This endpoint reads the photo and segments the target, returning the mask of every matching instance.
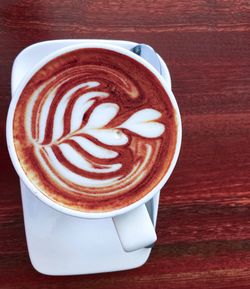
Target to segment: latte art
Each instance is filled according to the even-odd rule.
[[[162,115],[158,111],[150,108],[140,110],[132,115],[124,122],[117,126],[112,127],[112,121],[115,117],[119,117],[119,104],[105,102],[98,105],[94,108],[90,114],[86,125],[82,124],[85,115],[99,99],[107,98],[110,94],[95,90],[88,92],[91,88],[100,86],[99,82],[87,82],[78,85],[65,93],[56,104],[55,111],[51,120],[48,119],[54,106],[52,106],[52,102],[55,97],[56,92],[60,89],[60,84],[50,91],[50,95],[45,95],[46,101],[40,100],[41,104],[38,99],[39,93],[46,89],[46,87],[37,89],[31,97],[31,102],[27,116],[27,124],[34,113],[34,128],[31,124],[29,135],[34,147],[36,156],[39,161],[53,180],[67,189],[74,191],[75,187],[79,187],[76,192],[89,195],[122,193],[125,185],[127,191],[127,186],[134,186],[144,178],[148,168],[153,153],[157,152],[157,149],[152,150],[152,144],[141,145],[145,151],[145,155],[138,149],[131,147],[132,157],[136,160],[138,156],[142,156],[130,167],[130,171],[125,176],[122,169],[126,166],[126,159],[120,158],[120,162],[117,163],[119,154],[116,150],[116,146],[123,146],[128,144],[132,132],[144,138],[152,138],[159,137],[164,131],[164,125],[155,121]],[[73,104],[74,92],[78,95]],[[39,107],[40,113],[35,112],[37,107]],[[83,89],[87,92],[76,93]],[[90,188],[97,188],[94,192]],[[51,128],[49,123],[54,123]],[[80,189],[84,186],[84,192]],[[129,149],[124,146],[123,150]],[[92,155],[89,159],[87,154]],[[106,163],[102,160],[107,159]],[[109,146],[108,150],[105,146]]]
[[[152,73],[139,64],[125,56],[120,56],[116,53],[99,49],[83,49],[60,56],[46,65],[29,81],[21,95],[15,115],[14,130],[15,145],[18,157],[27,176],[44,194],[65,206],[85,211],[104,211],[116,209],[129,204],[137,200],[147,193],[162,177],[169,165],[172,156],[167,157],[175,143],[175,125],[170,103],[166,101],[166,93],[156,78],[152,82]],[[126,68],[127,64],[131,67],[132,77]],[[119,65],[116,63],[119,56]]]

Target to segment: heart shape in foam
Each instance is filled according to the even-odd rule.
[[[143,137],[149,138],[153,138],[158,137],[163,133],[165,129],[164,125],[154,120],[160,119],[161,113],[154,109],[149,108],[143,109],[131,115],[128,119],[118,126],[111,128],[105,128],[119,112],[119,106],[114,103],[104,103],[97,106],[93,111],[89,119],[87,124],[81,130],[81,132],[92,136],[102,143],[113,146],[126,144],[128,142],[128,138],[122,129],[126,129]]]

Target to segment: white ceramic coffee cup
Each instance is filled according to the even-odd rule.
[[[8,111],[6,131],[8,149],[13,164],[18,174],[21,179],[35,196],[51,207],[63,213],[78,217],[91,219],[112,217],[119,237],[122,245],[125,251],[133,251],[150,245],[156,241],[156,233],[148,212],[146,208],[145,203],[150,200],[153,196],[159,192],[170,176],[176,163],[180,150],[182,133],[181,120],[178,106],[174,96],[163,77],[157,72],[155,68],[142,58],[130,51],[114,45],[108,44],[103,44],[94,41],[88,43],[73,45],[56,51],[50,54],[36,65],[24,78],[16,90],[13,97]],[[99,212],[95,213],[91,212],[84,212],[71,209],[63,206],[50,199],[32,184],[24,172],[18,160],[13,141],[13,123],[15,108],[22,91],[33,75],[43,66],[48,62],[60,55],[80,48],[102,48],[117,52],[132,58],[146,67],[158,78],[168,95],[173,106],[177,125],[177,138],[174,155],[168,170],[159,183],[149,193],[139,200],[132,204],[117,210],[106,212]]]

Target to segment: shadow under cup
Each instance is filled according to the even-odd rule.
[[[168,179],[175,165],[179,153],[181,140],[181,123],[179,111],[175,98],[163,79],[153,67],[140,57],[127,50],[110,45],[91,44],[69,46],[50,55],[36,66],[18,88],[12,100],[8,113],[7,132],[8,145],[12,161],[19,175],[32,192],[43,201],[56,209],[69,214],[89,218],[107,217],[122,214],[147,202],[154,194],[158,192]]]

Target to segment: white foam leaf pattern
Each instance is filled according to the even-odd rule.
[[[104,98],[108,97],[109,94],[104,92],[93,91],[91,92],[85,93],[84,95],[77,100],[73,108],[71,118],[71,132],[80,128],[82,124],[83,117],[86,111],[94,104],[95,100],[96,97]]]
[[[161,113],[156,110],[148,108],[147,109],[143,109],[135,113],[119,126],[114,128],[103,128],[119,113],[119,106],[114,103],[103,103],[96,107],[93,111],[91,115],[87,124],[81,131],[93,137],[104,144],[114,146],[124,145],[128,142],[128,138],[124,132],[120,129],[124,128],[143,137],[150,138],[154,138],[159,137],[163,133],[165,129],[164,125],[160,123],[155,121],[161,117]]]
[[[62,144],[59,146],[62,153],[67,160],[73,165],[79,168],[88,172],[103,173],[111,172],[116,171],[121,168],[122,165],[120,163],[114,164],[110,164],[102,165],[98,164],[99,167],[102,167],[100,168],[96,168],[92,166],[94,165],[87,160],[79,153],[73,149],[70,145],[71,144],[64,143],[66,144]]]
[[[114,181],[118,178],[114,178],[106,180],[101,180],[103,179],[93,181],[92,179],[85,177],[82,176],[72,171],[66,167],[58,160],[53,151],[50,147],[45,147],[47,148],[44,148],[50,160],[53,164],[53,166],[59,173],[63,178],[77,185],[82,185],[82,186],[86,185],[89,187],[101,187],[105,185],[105,184],[109,184],[110,180]]]
[[[41,114],[40,119],[44,119],[46,120],[49,114],[49,112],[51,105],[56,93],[57,87],[56,88],[56,89],[52,90],[48,97],[45,101],[43,105],[41,110]],[[46,122],[44,121],[40,121],[39,126],[39,136],[38,141],[41,142],[44,140],[46,127]]]
[[[94,109],[88,121],[88,122],[84,128],[85,132],[88,129],[95,129],[102,128],[110,122],[117,114],[119,110],[119,106],[117,104],[113,103],[105,103],[101,104]]]
[[[64,127],[64,121],[66,109],[69,104],[70,98],[74,92],[84,87],[91,88],[98,86],[96,82],[86,82],[88,83],[81,84],[70,90],[63,96],[57,107],[54,118],[53,125],[53,132],[51,142],[47,145],[60,144],[68,140],[73,140],[81,146],[85,150],[97,157],[103,158],[110,158],[115,157],[117,153],[113,151],[105,149],[95,144],[86,138],[84,135],[89,135],[105,145],[116,146],[125,145],[129,140],[124,129],[128,130],[143,137],[150,138],[155,138],[160,136],[165,130],[165,126],[162,123],[155,121],[161,117],[161,113],[154,109],[149,108],[143,109],[134,113],[125,121],[121,125],[112,127],[106,127],[118,114],[120,109],[118,105],[110,102],[102,103],[95,107],[88,118],[87,122],[83,127],[83,118],[95,103],[97,98],[105,98],[109,96],[109,94],[105,92],[95,91],[87,92],[80,96],[73,105],[70,122],[70,131],[68,131],[66,135],[63,135]],[[46,118],[48,115],[49,106],[56,92],[56,89],[54,89],[44,104],[42,111],[42,118]],[[40,123],[40,134],[39,141],[44,138],[46,129],[42,120]]]
[[[135,113],[127,120],[118,127],[120,128],[124,128],[129,130],[143,137],[149,138],[153,138],[158,137],[164,132],[165,128],[165,127],[162,123],[156,122],[154,121],[161,117],[161,113],[158,111],[153,109],[147,108],[148,109],[143,109]]]
[[[91,155],[98,158],[105,159],[110,159],[114,158],[118,156],[118,153],[111,150],[106,149],[83,137],[79,136],[74,136],[70,139],[73,140],[84,150]]]
[[[120,108],[118,104],[110,102],[104,102],[104,98],[108,98],[109,94],[98,90],[99,82],[86,82],[76,86],[64,94],[58,102],[54,113],[52,133],[51,138],[45,137],[49,135],[46,124],[50,113],[51,105],[59,87],[57,86],[50,90],[46,101],[42,102],[41,115],[37,122],[37,132],[38,136],[34,140],[38,158],[57,181],[61,184],[63,179],[76,185],[85,186],[95,188],[107,186],[117,182],[123,182],[120,169],[122,168],[123,164],[116,149],[117,146],[122,146],[128,144],[130,138],[128,136],[130,132],[144,138],[157,138],[164,132],[165,126],[161,123],[157,121],[161,117],[161,113],[154,109],[148,108],[142,109],[134,113],[120,125],[119,114]],[[128,186],[131,179],[136,174],[140,175],[144,165],[149,162],[152,151],[151,144],[147,144],[144,159],[141,163],[136,163],[133,169],[127,177]],[[99,179],[89,177],[89,173],[100,174]],[[38,96],[39,95],[34,93],[32,105],[33,107]],[[32,108],[30,108],[28,113],[32,114]],[[68,110],[72,112],[66,116]],[[110,178],[105,175],[111,173]],[[98,100],[102,102],[97,106]],[[69,186],[65,182],[64,186]]]
[[[96,82],[88,82],[76,86],[68,91],[63,97],[59,103],[56,109],[54,117],[54,127],[57,128],[53,130],[53,134],[52,141],[56,140],[57,139],[62,136],[63,132],[63,127],[57,125],[63,122],[64,113],[65,113],[67,107],[72,95],[76,92],[82,88],[86,87],[87,88],[92,88],[97,86],[99,84]],[[100,92],[96,91],[92,91],[92,92],[85,93],[82,97],[79,98],[77,102],[74,106],[72,115],[77,116],[75,115],[79,115],[82,118],[84,114],[87,110],[93,103],[95,101],[87,101],[95,97],[99,96]],[[72,126],[74,126],[73,129],[78,129],[81,124],[82,123],[77,122],[74,117],[73,121],[71,123]],[[81,112],[82,113],[78,114],[77,113],[77,109],[79,105],[79,101],[82,107]],[[102,93],[101,92],[101,96],[107,96],[107,93],[106,95]],[[79,124],[77,128],[76,126]]]

